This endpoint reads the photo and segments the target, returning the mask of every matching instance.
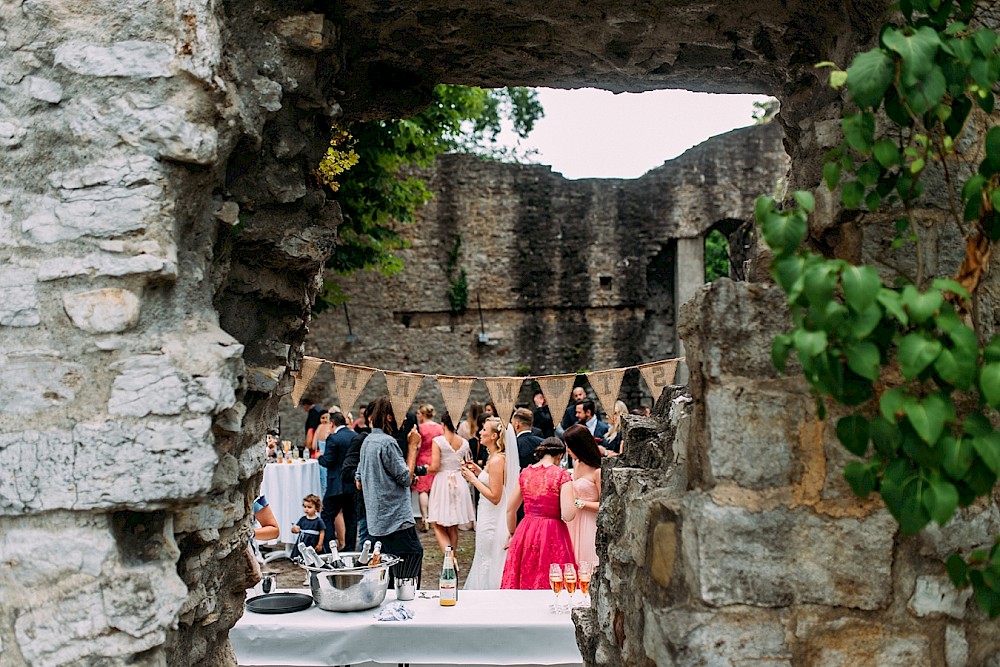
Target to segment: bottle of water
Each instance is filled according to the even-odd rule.
[[[454,566],[452,546],[448,546],[446,549],[439,582],[439,597],[441,606],[452,606],[456,605],[458,596],[457,581],[457,576]]]

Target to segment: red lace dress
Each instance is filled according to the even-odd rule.
[[[524,469],[518,479],[524,501],[524,517],[511,539],[501,582],[501,589],[548,589],[550,584],[548,578],[550,563],[577,563],[567,525],[560,518],[560,490],[563,484],[572,481],[570,473],[558,466],[535,464]]]

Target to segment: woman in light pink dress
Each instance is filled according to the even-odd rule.
[[[433,525],[436,538],[444,554],[449,546],[457,553],[459,530],[471,530],[475,521],[475,511],[468,483],[464,479],[461,471],[466,462],[472,460],[468,441],[455,434],[455,428],[448,412],[444,412],[442,419],[444,434],[435,438],[433,442],[439,451],[439,463],[429,495],[428,521]]]
[[[544,439],[534,452],[539,462],[525,468],[520,474],[518,487],[514,489],[507,506],[507,525],[513,535],[510,541],[501,584],[501,589],[543,590],[549,588],[549,566],[553,563],[563,564],[576,562],[566,522],[571,521],[577,512],[575,495],[570,473],[558,465],[565,452],[565,445],[556,437]],[[524,517],[520,524],[516,523],[517,510],[524,503]]]
[[[575,504],[578,510],[574,519],[567,524],[573,545],[576,558],[579,563],[586,562],[596,565],[598,561],[595,542],[601,485],[601,455],[594,438],[585,426],[577,424],[572,426],[565,431],[563,436],[569,454],[573,461],[573,486],[576,493]]]

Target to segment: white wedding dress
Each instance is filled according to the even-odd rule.
[[[520,472],[516,437],[512,429],[509,425],[505,437],[505,480],[503,492],[499,503],[495,505],[480,494],[476,524],[476,538],[475,555],[464,588],[470,590],[488,590],[499,589],[507,554],[505,547],[510,535],[507,529],[506,518],[507,502],[512,491],[517,485]],[[477,479],[489,487],[489,475],[484,469]]]

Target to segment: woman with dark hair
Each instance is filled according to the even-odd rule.
[[[443,435],[435,437],[432,442],[435,448],[428,472],[436,472],[429,494],[428,519],[433,525],[436,538],[443,554],[450,545],[456,555],[458,551],[458,531],[471,529],[475,520],[475,511],[468,485],[463,478],[461,470],[467,461],[472,460],[468,441],[457,435],[450,414],[446,411],[442,417]]]
[[[559,465],[565,451],[565,444],[553,436],[542,441],[534,451],[538,462],[527,467],[520,474],[518,487],[514,489],[507,506],[507,518],[508,530],[513,533],[509,546],[501,584],[501,589],[549,589],[549,566],[553,563],[563,564],[570,563],[577,564],[566,522],[572,521],[576,514],[575,494],[570,473]],[[517,511],[523,501],[525,507],[524,519],[517,525]]]
[[[444,434],[442,424],[434,422],[435,408],[428,403],[419,407],[417,411],[417,427],[421,437],[421,442],[419,452],[417,456],[417,465],[423,465],[428,466],[428,474],[418,479],[414,489],[417,493],[422,522],[421,532],[428,532],[429,493],[434,479],[433,471],[437,468],[432,463],[432,458],[438,448],[433,443],[434,439]]]
[[[578,510],[574,519],[568,523],[568,528],[573,545],[575,555],[578,563],[587,562],[596,565],[598,561],[595,542],[601,485],[601,454],[593,436],[585,426],[578,424],[572,426],[565,431],[563,437],[570,457],[573,461],[573,485],[576,495],[575,505]]]

